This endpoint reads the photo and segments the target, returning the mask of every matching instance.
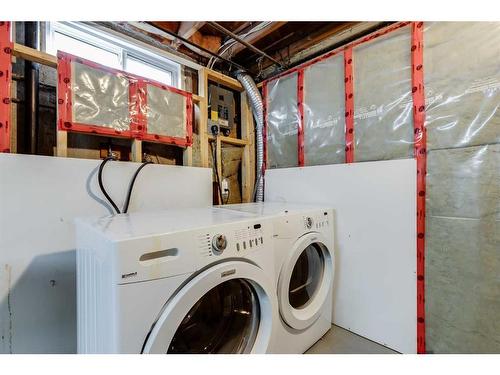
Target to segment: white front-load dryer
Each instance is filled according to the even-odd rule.
[[[279,306],[280,324],[273,349],[277,353],[303,353],[323,336],[331,327],[333,301],[334,257],[334,215],[332,209],[323,207],[298,204],[265,202],[234,205],[218,206],[222,209],[248,213],[260,218],[272,218],[276,273],[276,294]]]
[[[267,353],[273,349],[279,317],[275,289],[271,221],[242,213],[223,211],[211,208],[201,208],[115,215],[101,218],[77,220],[77,335],[79,353]]]

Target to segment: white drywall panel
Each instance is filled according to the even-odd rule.
[[[110,206],[105,203],[97,183],[97,171],[100,161],[79,159],[7,154],[0,154],[0,353],[76,353],[75,245],[74,241],[73,218],[80,216],[106,215],[111,213]],[[137,178],[133,192],[129,212],[184,207],[203,207],[212,205],[212,186],[210,169],[160,165],[147,165]],[[103,181],[118,206],[122,207],[130,179],[139,164],[135,163],[109,162],[105,167]]]
[[[335,230],[336,246],[335,253],[336,265],[334,283],[334,302],[333,323],[402,353],[416,353],[416,163],[414,159],[397,160],[266,170],[265,201],[313,203],[322,203],[335,209],[336,225]]]

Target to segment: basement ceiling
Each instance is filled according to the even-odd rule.
[[[171,51],[178,53],[200,64],[222,72],[227,73],[235,69],[231,64],[220,59],[216,59],[207,52],[196,48],[193,44],[219,55],[245,68],[260,81],[277,73],[362,36],[388,24],[388,22],[288,22],[278,21],[274,22],[250,21],[218,22],[216,23],[279,62],[281,66],[244,45],[238,42],[206,21],[186,21],[180,22],[160,21],[150,22],[121,22],[114,25],[109,27],[126,29],[128,34],[142,35],[147,37]]]

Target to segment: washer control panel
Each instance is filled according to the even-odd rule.
[[[242,256],[251,251],[263,248],[267,244],[266,235],[268,239],[270,235],[269,228],[265,229],[264,225],[259,222],[254,222],[249,224],[232,225],[227,227],[219,228],[214,232],[209,231],[200,233],[197,237],[197,241],[200,253],[203,257],[238,256]]]
[[[264,240],[262,228],[261,224],[255,224],[235,231],[236,249],[237,252],[242,252],[258,248],[264,245]]]

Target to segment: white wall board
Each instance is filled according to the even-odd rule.
[[[414,159],[397,160],[279,169],[266,170],[265,201],[313,203],[324,203],[336,209],[336,259],[333,321],[337,325],[403,353],[416,353],[416,163]]]
[[[79,216],[94,216],[111,214],[110,206],[105,203],[97,183],[97,171],[100,161],[79,159],[7,154],[0,154],[0,353],[76,353],[76,298],[75,281],[76,264],[73,219]],[[210,169],[160,165],[148,165],[141,172],[135,184],[129,211],[152,210],[185,207],[203,207],[212,205],[212,178]],[[103,180],[118,206],[122,207],[130,179],[139,164],[135,163],[110,162],[105,166]]]

